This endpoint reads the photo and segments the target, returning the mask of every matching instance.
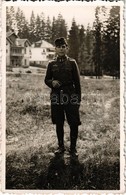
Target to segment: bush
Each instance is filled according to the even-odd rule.
[[[46,68],[46,65],[44,64],[38,64],[34,63],[36,64],[30,63],[30,66],[34,67],[45,68]]]
[[[21,73],[15,73],[15,77],[21,77]]]
[[[44,70],[38,69],[37,68],[37,73],[42,73],[43,71]]]
[[[13,72],[12,66],[7,66],[6,69],[6,71]]]
[[[32,71],[31,70],[27,70],[26,73],[32,73]]]

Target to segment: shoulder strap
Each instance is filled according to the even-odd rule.
[[[71,62],[70,57],[68,57],[67,60],[67,64],[71,66],[73,72],[72,60]]]

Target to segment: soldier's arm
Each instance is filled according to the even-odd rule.
[[[80,78],[80,74],[78,66],[76,62],[77,61],[73,61],[73,79],[75,87],[76,93],[78,94],[79,102],[81,101],[81,91]]]
[[[48,65],[46,73],[45,80],[44,80],[46,85],[51,88],[52,88],[52,74],[51,65],[51,61]]]

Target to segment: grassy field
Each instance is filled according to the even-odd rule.
[[[120,129],[119,125],[120,121],[119,114],[119,80],[103,80],[87,79],[81,78],[82,88],[82,100],[80,108],[80,112],[82,125],[79,128],[79,133],[77,145],[77,148],[79,155],[76,159],[71,158],[67,152],[60,158],[53,154],[57,147],[57,142],[55,128],[51,123],[50,114],[49,96],[50,90],[44,85],[44,76],[27,74],[23,75],[14,74],[7,76],[6,101],[6,189],[51,189],[86,190],[118,190],[120,187],[120,156]],[[67,151],[69,148],[70,142],[68,125],[65,122],[65,144]]]

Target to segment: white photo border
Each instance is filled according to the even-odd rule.
[[[113,5],[119,5],[121,9],[120,20],[120,26],[123,27],[119,29],[121,30],[120,49],[121,62],[120,66],[121,67],[120,89],[120,132],[121,130],[120,137],[120,144],[121,142],[120,149],[120,157],[121,161],[120,166],[120,173],[121,189],[119,190],[97,190],[82,190],[77,190],[76,192],[71,190],[51,190],[53,191],[47,190],[43,190],[45,191],[39,190],[6,190],[5,187],[5,154],[6,149],[5,142],[6,114],[6,100],[5,96],[6,92],[6,73],[5,75],[6,69],[5,62],[6,52],[5,48],[6,44],[5,38],[6,34],[5,25],[6,18],[5,11],[6,6],[13,5],[13,6],[19,4],[19,6],[28,4],[26,5],[31,5],[35,6],[35,4],[39,4],[42,2],[20,1],[17,0],[17,2],[9,2],[1,1],[0,10],[0,19],[1,17],[0,24],[0,38],[1,36],[0,45],[0,65],[1,63],[0,70],[0,89],[1,87],[0,94],[0,113],[1,117],[0,126],[0,143],[1,149],[0,153],[1,175],[0,179],[1,189],[1,193],[14,194],[23,194],[27,193],[38,194],[47,195],[45,194],[51,195],[58,194],[56,195],[70,194],[79,195],[84,194],[82,195],[91,194],[117,194],[121,193],[121,194],[125,193],[125,188],[126,182],[125,184],[126,170],[125,162],[126,150],[126,142],[125,138],[126,134],[125,135],[126,129],[126,109],[125,105],[126,99],[126,87],[125,89],[126,78],[125,73],[126,75],[126,36],[124,30],[126,31],[126,4],[125,0],[123,1],[115,1],[111,2],[107,1],[99,1],[99,0],[88,2],[86,2],[82,1],[86,4],[91,5],[96,4],[101,6],[102,5],[110,4]],[[53,1],[47,1],[50,4],[55,2]],[[60,3],[69,3],[64,1]],[[77,4],[79,4],[79,0],[78,2],[76,1]]]

